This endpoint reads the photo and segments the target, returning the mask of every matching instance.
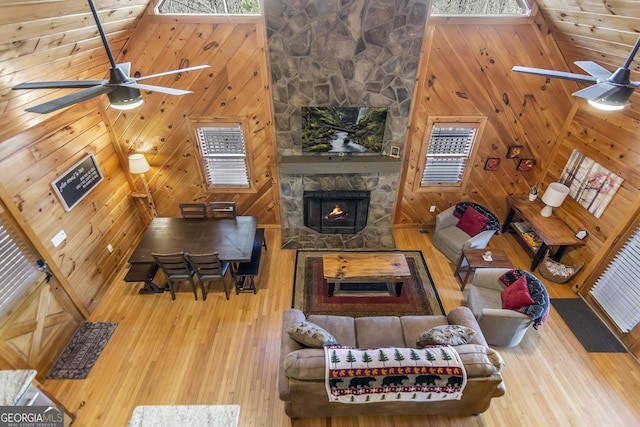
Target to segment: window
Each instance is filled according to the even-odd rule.
[[[436,16],[481,16],[485,15],[498,16],[502,15],[513,16],[529,16],[531,10],[526,0],[487,0],[483,1],[471,0],[434,0],[432,6],[431,15]]]
[[[431,123],[431,132],[424,138],[428,141],[423,149],[421,157],[424,161],[420,183],[420,187],[453,187],[457,188],[461,186],[465,177],[466,167],[474,149],[474,144],[480,132],[483,121],[479,120],[471,121],[441,121],[435,118]]]
[[[259,15],[260,11],[259,0],[162,0],[157,4],[156,13],[161,14],[202,14],[225,15]]]
[[[208,126],[202,126],[196,128],[200,151],[203,159],[206,179],[210,187],[237,187],[246,188],[250,187],[247,159],[243,133],[242,124],[219,124]]]
[[[596,300],[623,333],[629,333],[640,321],[640,284],[636,279],[640,273],[640,226],[620,250],[602,274],[590,292]]]
[[[0,317],[6,315],[11,309],[30,289],[35,284],[41,276],[35,266],[36,259],[18,233],[13,228],[6,215],[5,211],[0,206]]]

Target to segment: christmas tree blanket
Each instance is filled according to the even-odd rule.
[[[423,349],[411,348],[382,348],[362,350],[348,347],[336,346],[325,346],[326,371],[325,384],[330,401],[346,403],[364,403],[384,401],[422,401],[459,400],[467,381],[465,369],[457,351],[452,346],[431,346]]]

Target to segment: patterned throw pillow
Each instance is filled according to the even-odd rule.
[[[292,339],[306,346],[314,348],[320,348],[329,345],[336,345],[338,344],[335,338],[327,331],[314,323],[307,321],[302,321],[287,328],[286,331]]]
[[[508,287],[512,284],[522,276],[522,273],[519,271],[514,269],[506,272],[498,278],[504,285]]]
[[[423,348],[430,345],[449,345],[453,346],[466,344],[472,339],[475,333],[475,329],[460,325],[440,325],[423,332],[417,339],[416,343],[419,348]]]

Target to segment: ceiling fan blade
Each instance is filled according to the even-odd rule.
[[[107,82],[107,80],[85,80],[81,81],[60,81],[38,82],[32,82],[22,83],[12,88],[13,90],[26,89],[36,89],[59,88],[87,88],[92,87],[97,85],[101,85]]]
[[[592,76],[600,79],[605,80],[611,76],[612,72],[592,61],[576,61],[573,63],[582,69]]]
[[[135,78],[133,79],[136,81],[163,76],[189,71],[206,68],[210,67],[210,65],[200,65],[198,66],[191,67],[180,69],[174,70],[156,74]]]
[[[66,95],[50,101],[26,109],[25,111],[45,114],[70,106],[97,96],[111,92],[118,88],[115,86],[97,85],[93,87],[85,89],[81,91]]]
[[[519,66],[514,66],[511,71],[517,72],[538,75],[547,77],[552,78],[557,78],[579,82],[590,83],[598,83],[598,79],[592,76],[585,75],[558,71]]]
[[[135,83],[123,83],[119,85],[122,86],[141,90],[145,90],[163,93],[173,95],[184,95],[189,94],[194,92],[190,91],[165,87],[152,85],[141,84],[133,82]]]
[[[578,97],[589,100],[594,100],[600,98],[620,89],[620,88],[605,82],[604,82],[586,88],[575,92],[571,95]]]

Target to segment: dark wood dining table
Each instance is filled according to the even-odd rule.
[[[128,260],[129,264],[156,264],[151,253],[170,253],[181,252],[197,254],[211,252],[217,252],[221,260],[235,264],[250,261],[257,225],[257,216],[238,216],[234,218],[202,219],[167,218],[154,218],[135,249]],[[164,290],[152,284],[150,292],[161,292]]]

